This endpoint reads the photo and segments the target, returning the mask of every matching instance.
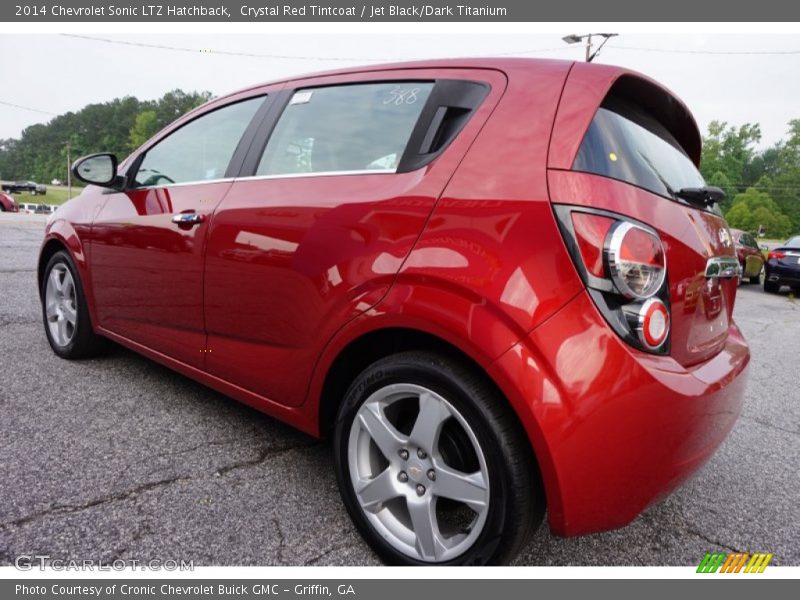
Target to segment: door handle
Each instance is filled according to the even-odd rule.
[[[172,222],[182,226],[190,227],[204,222],[204,215],[192,212],[188,213],[182,213],[174,215],[171,219]]]

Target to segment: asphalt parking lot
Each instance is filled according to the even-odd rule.
[[[0,516],[0,564],[9,564],[20,554],[44,554],[63,559],[193,560],[196,565],[375,565],[378,561],[353,528],[338,497],[329,447],[118,346],[102,359],[78,362],[61,361],[51,352],[42,330],[35,279],[36,261],[44,220],[0,214]],[[707,551],[774,552],[773,565],[800,565],[800,396],[798,385],[800,338],[800,303],[787,295],[766,295],[759,286],[741,286],[735,316],[751,345],[752,356],[746,405],[739,422],[721,449],[693,480],[622,530],[575,539],[559,539],[542,528],[517,563],[527,565],[696,565]]]

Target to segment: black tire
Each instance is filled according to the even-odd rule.
[[[72,360],[92,357],[101,354],[107,349],[108,343],[107,339],[94,333],[81,280],[78,272],[69,254],[63,250],[59,250],[49,259],[43,273],[41,290],[43,324],[48,341],[53,351],[62,358]],[[77,317],[72,338],[66,345],[60,345],[53,339],[48,322],[46,303],[46,295],[47,283],[52,271],[60,265],[68,269],[74,282],[76,310]]]
[[[360,374],[349,388],[338,413],[334,429],[335,468],[341,494],[350,516],[363,537],[386,564],[424,565],[436,564],[462,565],[506,564],[518,554],[542,522],[545,504],[541,478],[527,438],[518,420],[505,399],[481,374],[457,361],[426,351],[402,352],[379,360]],[[445,398],[462,416],[474,433],[486,461],[490,493],[484,525],[474,542],[459,555],[447,561],[424,561],[400,551],[383,539],[367,519],[353,489],[348,458],[348,447],[351,427],[360,407],[374,392],[392,384],[420,385]]]
[[[765,279],[763,286],[765,292],[775,294],[779,292],[780,287],[780,283],[771,282]]]
[[[761,270],[757,275],[750,277],[749,280],[751,284],[759,284],[761,279]]]

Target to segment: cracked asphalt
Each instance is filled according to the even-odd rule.
[[[9,564],[20,554],[44,554],[63,559],[193,560],[196,565],[376,565],[378,561],[353,528],[340,501],[335,484],[330,447],[116,345],[105,358],[78,362],[61,361],[51,352],[42,330],[35,280],[36,259],[44,221],[5,214],[0,216],[0,557],[0,564]],[[697,565],[706,551],[773,551],[775,565],[800,565],[800,396],[796,379],[800,341],[800,304],[787,295],[766,295],[758,285],[740,287],[735,317],[750,342],[753,355],[745,409],[733,432],[710,462],[686,485],[622,530],[574,539],[553,538],[544,527],[518,560],[518,565]]]

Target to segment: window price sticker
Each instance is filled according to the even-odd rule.
[[[300,104],[304,104],[310,102],[313,92],[311,91],[297,91],[293,96],[290,101],[290,105]]]

